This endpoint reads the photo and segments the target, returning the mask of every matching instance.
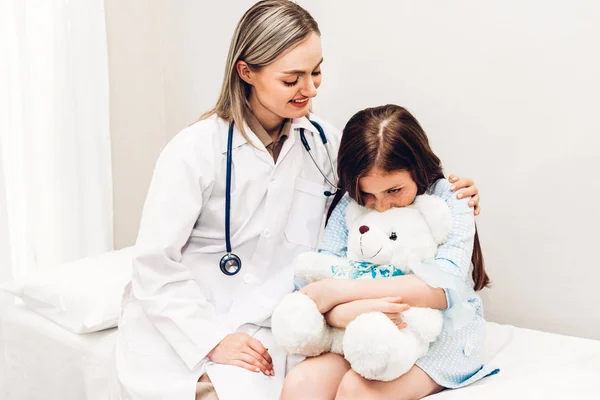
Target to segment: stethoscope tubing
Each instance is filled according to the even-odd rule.
[[[227,162],[226,169],[225,210],[225,226],[226,254],[220,259],[220,268],[223,273],[228,276],[236,275],[241,270],[242,264],[240,257],[232,252],[230,228],[231,206],[231,186],[232,164],[232,148],[234,124],[232,121],[229,126],[228,135],[227,151],[226,162]],[[304,128],[300,128],[300,138],[302,143],[316,167],[329,185],[337,190],[336,184],[330,181],[314,157],[305,135]],[[320,124],[312,120],[310,121],[317,130],[325,148],[331,169],[335,179],[335,171],[330,153],[327,144],[328,142],[324,131]],[[330,196],[336,192],[325,191],[323,195]]]

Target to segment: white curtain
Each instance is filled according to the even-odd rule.
[[[31,271],[52,267],[63,262],[113,249],[112,218],[112,184],[110,150],[107,49],[104,4],[103,0],[70,1],[66,0],[0,0],[0,174],[0,224],[0,240],[10,244],[0,243],[0,277],[21,277]]]
[[[8,231],[7,212],[4,180],[2,151],[0,154],[0,283],[12,277],[11,264],[11,254],[9,242],[10,241]]]

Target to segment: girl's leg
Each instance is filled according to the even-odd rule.
[[[285,400],[309,399],[314,400],[334,400],[340,382],[350,368],[349,364],[342,356],[332,353],[328,353],[317,357],[306,359],[292,369],[285,379],[282,393],[280,399]]]
[[[408,372],[399,378],[390,382],[372,381],[367,380],[351,370],[346,373],[341,382],[335,400],[370,400],[383,399],[406,400],[416,400],[442,391],[444,388],[436,383],[421,369],[417,366],[413,366]]]

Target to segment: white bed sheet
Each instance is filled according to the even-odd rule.
[[[477,399],[539,399],[600,400],[600,341],[555,334],[487,322],[484,355],[485,360],[500,368],[500,372],[464,388],[446,391],[426,398],[433,400]]]
[[[76,335],[32,312],[23,305],[9,307],[1,313],[0,320],[0,339],[4,347],[5,370],[3,374],[5,388],[0,390],[0,400],[108,400],[115,389],[114,346],[116,338],[116,329],[82,335]],[[500,373],[458,390],[449,390],[427,398],[435,400],[474,399],[600,399],[600,341],[565,336],[492,323],[488,323],[486,329],[486,339],[483,358],[501,369]]]
[[[115,386],[114,347],[116,336],[116,329],[81,335],[72,333],[28,309],[24,304],[5,307],[0,318],[0,338],[2,342],[4,363],[3,370],[3,387],[0,391],[0,400],[107,400]]]

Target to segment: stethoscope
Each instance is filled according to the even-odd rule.
[[[240,257],[232,252],[230,230],[231,192],[232,147],[234,123],[230,123],[228,134],[227,153],[225,203],[225,225],[226,253],[220,260],[220,268],[223,273],[228,276],[232,276],[237,274],[241,270],[242,264]],[[323,194],[328,197],[334,195],[337,190],[337,185],[331,181],[320,167],[312,153],[304,132],[304,128],[299,128],[300,139],[304,147],[310,156],[314,164],[326,181],[334,191],[327,190]],[[330,166],[335,179],[335,170],[329,150],[327,145],[328,141],[321,125],[310,119],[311,124],[316,128],[326,151]]]

